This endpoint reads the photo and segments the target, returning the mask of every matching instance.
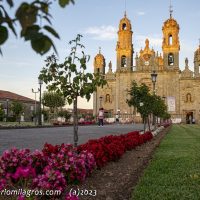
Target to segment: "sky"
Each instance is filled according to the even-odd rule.
[[[53,17],[52,22],[53,26],[59,34],[61,39],[53,39],[59,55],[59,61],[62,62],[69,53],[69,47],[68,42],[76,37],[79,33],[83,35],[82,42],[85,46],[85,53],[91,56],[88,66],[88,71],[93,73],[93,60],[101,46],[101,51],[106,60],[106,71],[108,71],[108,63],[112,60],[113,68],[115,72],[116,58],[116,54],[115,50],[117,41],[117,34],[119,22],[123,17],[126,8],[127,17],[131,20],[133,35],[134,57],[145,45],[145,39],[148,38],[150,42],[150,46],[156,51],[162,52],[162,28],[164,21],[169,18],[169,10],[170,0],[126,0],[126,7],[125,0],[75,0],[75,5],[70,5],[65,8],[60,8],[55,1],[51,7],[51,12]],[[45,64],[44,60],[54,51],[50,51],[43,56],[37,54],[32,50],[29,42],[25,42],[20,37],[16,38],[11,32],[8,41],[2,46],[3,56],[0,56],[0,90],[6,90],[34,99],[34,95],[31,90],[32,88],[36,90],[38,87],[38,78],[40,71]],[[193,70],[193,63],[194,51],[198,48],[200,35],[199,23],[200,19],[200,0],[194,0],[186,1],[180,0],[172,0],[173,10],[173,16],[177,21],[180,27],[180,69],[183,70],[185,65],[184,60],[188,56],[190,69]],[[79,99],[78,108],[93,108],[92,99],[88,102],[84,99]],[[13,1],[18,5],[23,1],[20,0]],[[44,84],[42,90],[46,90]],[[17,24],[15,28],[19,31]],[[12,14],[14,9],[9,12]]]

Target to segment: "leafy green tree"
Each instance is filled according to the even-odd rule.
[[[11,109],[13,113],[13,115],[14,115],[16,119],[18,119],[19,124],[20,124],[21,118],[21,114],[23,113],[24,109],[23,104],[20,102],[14,101],[16,102],[12,102]]]
[[[0,105],[0,121],[4,121],[3,120],[5,116],[5,113],[2,105]]]
[[[144,84],[143,84],[140,86],[139,87],[135,81],[133,81],[132,84],[130,91],[129,90],[130,99],[127,99],[127,102],[129,106],[132,106],[136,108],[139,113],[140,113],[144,123],[144,131],[146,127],[147,118],[152,112],[151,108],[152,104],[152,97],[150,93],[149,88]]]
[[[65,98],[60,94],[53,91],[48,91],[50,92],[44,92],[42,97],[42,101],[43,105],[50,108],[51,113],[55,113],[54,114],[58,112],[58,109],[62,107],[66,104],[65,102]]]
[[[144,123],[144,129],[145,131],[146,123],[147,121],[150,130],[150,121],[149,119],[152,114],[156,117],[164,118],[169,117],[169,114],[167,112],[167,106],[166,106],[164,101],[162,100],[160,96],[150,94],[150,91],[148,87],[144,84],[141,84],[139,87],[135,81],[133,81],[132,84],[131,88],[129,92],[130,96],[130,99],[127,100],[128,105],[130,106],[134,106],[141,115],[143,119]]]
[[[75,40],[70,41],[69,44],[72,45],[71,51],[70,55],[66,57],[64,62],[58,65],[58,60],[54,54],[46,58],[46,67],[43,68],[40,75],[40,78],[43,79],[46,84],[49,84],[47,88],[50,90],[56,91],[64,96],[69,104],[73,104],[73,113],[74,135],[74,146],[77,146],[78,140],[78,120],[77,105],[77,101],[78,97],[87,98],[85,99],[89,100],[92,94],[98,86],[102,86],[106,84],[106,81],[100,73],[94,74],[86,72],[87,67],[87,63],[89,59],[89,56],[85,55],[84,50],[83,52],[84,46],[79,42],[82,36],[78,34]]]
[[[171,115],[169,113],[165,112],[165,114],[164,112],[162,116],[163,120],[167,120],[171,118]]]
[[[153,101],[152,108],[152,112],[157,118],[160,117],[158,118],[163,118],[163,114],[164,116],[166,112],[167,114],[167,105],[166,107],[165,103],[163,99],[162,100],[160,96],[154,95],[151,97],[153,98],[152,103]]]
[[[6,42],[9,36],[9,31],[13,33],[17,37],[16,27],[16,23],[20,25],[20,36],[26,41],[30,41],[32,49],[37,53],[42,55],[49,51],[52,46],[56,53],[56,49],[52,40],[48,35],[48,33],[59,39],[59,36],[52,26],[51,20],[52,16],[50,13],[51,8],[51,4],[56,1],[57,1],[60,6],[64,7],[70,3],[74,4],[74,0],[32,0],[32,2],[26,2],[28,1],[22,2],[16,9],[15,7],[14,0],[0,0],[0,53],[2,54],[1,46]],[[15,9],[15,16],[10,17],[10,13],[7,9],[7,6]]]
[[[44,121],[50,120],[49,119],[49,114],[48,110],[45,109],[45,111],[43,108],[42,113],[44,117]]]
[[[66,110],[61,110],[58,112],[58,116],[61,117],[65,118],[65,121],[68,121],[71,117],[71,113]]]

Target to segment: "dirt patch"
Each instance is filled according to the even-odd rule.
[[[150,141],[138,147],[134,150],[126,152],[121,159],[117,162],[112,162],[107,165],[100,170],[97,170],[92,173],[92,176],[87,178],[85,183],[79,186],[80,191],[87,192],[87,190],[93,194],[96,190],[96,196],[92,196],[88,195],[79,196],[80,200],[127,200],[131,198],[131,194],[135,185],[136,185],[139,179],[142,175],[144,170],[148,165],[156,148],[158,147],[161,141],[165,135],[169,130],[170,126],[157,136]]]

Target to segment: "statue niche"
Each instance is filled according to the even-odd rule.
[[[110,94],[106,94],[105,102],[107,103],[111,103],[111,99]]]
[[[192,101],[192,97],[190,93],[187,93],[186,98],[186,102],[191,103]]]

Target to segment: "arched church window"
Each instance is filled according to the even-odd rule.
[[[127,30],[127,26],[126,23],[123,23],[122,26],[122,30]]]
[[[172,35],[169,35],[169,39],[168,44],[171,45],[172,45],[173,41],[173,39]]]
[[[186,102],[192,102],[192,98],[190,93],[189,92],[186,96]]]
[[[127,65],[127,61],[126,56],[122,56],[121,59],[121,67],[126,67]]]
[[[97,73],[100,73],[100,69],[98,67],[97,69]]]
[[[168,56],[168,64],[169,66],[173,66],[174,64],[174,56],[171,52]]]
[[[104,100],[108,103],[110,103],[111,102],[110,97],[110,95],[108,94],[106,94],[106,99]]]

